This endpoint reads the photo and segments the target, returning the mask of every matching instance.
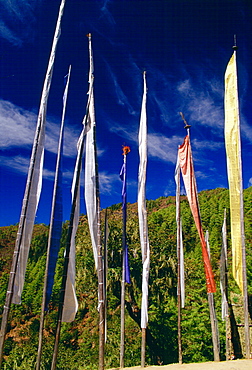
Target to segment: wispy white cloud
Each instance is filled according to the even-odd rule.
[[[224,118],[223,105],[223,94],[222,87],[215,79],[206,81],[193,81],[189,78],[178,83],[177,88],[177,92],[179,93],[179,97],[183,102],[183,107],[190,116],[190,122],[194,121],[198,124],[210,127],[215,130],[218,135],[221,135],[223,131]]]
[[[113,26],[117,23],[116,22],[112,14],[108,8],[108,7],[111,2],[110,0],[103,0],[102,3],[102,5],[100,9],[101,14],[101,18],[105,19],[111,26]]]
[[[0,149],[7,150],[14,148],[30,148],[33,142],[36,128],[37,116],[34,112],[21,108],[8,101],[0,100]],[[53,153],[57,152],[59,134],[60,122],[56,122],[50,119],[47,123],[46,128],[46,136],[45,149]],[[68,157],[74,157],[76,154],[76,148],[79,132],[65,125],[64,140],[64,155]]]
[[[164,188],[164,193],[163,195],[167,197],[167,196],[172,195],[174,195],[175,191],[175,181],[174,179],[170,179],[169,181],[168,179],[168,183],[165,189]]]
[[[165,135],[157,134],[149,134],[148,137],[148,152],[149,156],[163,161],[166,162],[170,162],[174,164],[176,163],[178,145],[182,143],[183,139],[181,137],[175,136],[174,136],[170,138],[163,136]]]
[[[159,133],[148,133],[148,156],[154,159],[161,160],[165,162],[176,163],[176,160],[178,145],[182,144],[183,140],[183,137],[176,136],[168,137]],[[115,124],[110,124],[111,131],[124,138],[127,139],[127,143],[132,142],[138,144],[138,130],[132,129],[132,126],[128,127]]]
[[[1,1],[0,6],[0,12],[1,16],[0,25],[0,36],[8,41],[12,44],[16,46],[21,46],[24,41],[30,41],[33,37],[33,26],[36,18],[35,13],[36,8],[44,1],[42,0],[12,0],[8,1]]]
[[[103,194],[110,195],[113,191],[114,193],[114,183],[120,181],[119,176],[119,174],[109,174],[108,172],[104,171],[103,171],[99,173],[99,180],[100,192]]]
[[[0,148],[5,150],[14,147],[27,147],[32,143],[34,135],[36,122],[36,116],[33,112],[29,112],[21,108],[16,106],[8,101],[0,100]]]
[[[114,92],[116,96],[117,102],[117,104],[124,106],[127,110],[130,115],[135,115],[136,113],[131,104],[130,103],[129,99],[124,92],[123,89],[120,84],[116,75],[113,71],[111,66],[105,61],[104,61],[107,67],[109,74],[114,86]]]
[[[18,156],[0,156],[1,162],[1,166],[7,167],[10,168],[15,171],[23,174],[27,174],[29,166],[29,162],[30,162],[29,158],[26,158],[20,155],[16,155]]]
[[[216,151],[223,147],[224,143],[222,142],[213,141],[201,140],[194,138],[196,139],[191,140],[192,145],[195,150],[205,150],[210,151],[208,150],[215,151]]]
[[[28,171],[30,162],[30,158],[20,155],[8,156],[0,155],[0,160],[2,168],[3,167],[11,168],[12,171],[20,173],[26,175],[28,174]],[[45,168],[43,170],[43,178],[49,180],[53,181],[55,176],[55,171]],[[73,169],[72,171],[68,170],[64,170],[63,172],[62,179],[63,177],[63,182],[67,182],[72,181],[73,175]]]

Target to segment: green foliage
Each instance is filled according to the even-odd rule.
[[[149,322],[147,330],[146,362],[148,365],[174,363],[178,361],[177,327],[177,266],[175,204],[175,197],[162,197],[156,200],[147,200],[148,218],[148,231],[151,254],[151,264],[149,280]],[[86,216],[82,214],[76,238],[76,286],[79,308],[74,323],[62,324],[57,369],[86,370],[97,369],[99,346],[97,300],[97,274],[95,268],[89,230]],[[44,225],[35,225],[28,263],[21,306],[12,304],[5,345],[4,369],[34,369],[37,352],[39,326],[48,234],[48,227]],[[185,272],[186,298],[185,307],[182,311],[182,336],[183,362],[196,362],[213,360],[211,329],[209,315],[208,301],[200,241],[197,232],[186,197],[181,198],[181,209],[183,228],[183,240],[185,256]],[[108,261],[107,286],[107,340],[105,350],[105,368],[119,367],[120,339],[120,311],[122,248],[122,220],[121,203],[108,208],[109,236],[107,249]],[[142,261],[138,225],[137,204],[128,204],[127,236],[131,273],[131,285],[126,284],[125,341],[125,367],[140,365],[141,353],[141,331],[140,327],[141,307]],[[221,318],[221,296],[219,288],[219,265],[222,240],[221,233],[224,209],[227,208],[228,238],[228,263],[231,268],[229,205],[228,189],[216,189],[200,192],[199,199],[203,229],[209,231],[212,267],[215,275],[217,290],[215,297],[215,304],[220,334],[221,358],[225,359],[225,328]],[[48,311],[45,318],[43,348],[41,370],[50,369],[53,349],[63,265],[68,222],[64,225],[52,296]],[[12,255],[16,236],[17,226],[0,228],[0,294],[1,312],[4,304]],[[244,190],[244,202],[248,284],[249,294],[252,294],[252,213],[251,209],[252,187]],[[229,273],[229,286],[235,300],[240,301],[240,292]],[[104,224],[104,210],[101,217]],[[239,313],[236,320],[241,320]]]

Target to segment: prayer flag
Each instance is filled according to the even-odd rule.
[[[177,257],[180,263],[178,272],[180,275],[180,289],[181,303],[181,307],[184,308],[185,304],[185,293],[184,272],[184,257],[183,248],[182,227],[182,220],[180,216],[180,175],[179,158],[177,158],[177,163],[175,172],[176,192],[176,211],[177,233]]]
[[[20,219],[19,228],[17,238],[19,245],[19,249],[17,265],[15,275],[13,288],[12,303],[21,304],[21,296],[23,289],[26,269],[35,217],[40,197],[42,185],[42,176],[44,156],[44,151],[45,129],[46,119],[47,103],[52,79],[54,63],[57,46],[61,32],[61,21],[63,14],[65,4],[65,0],[62,0],[59,11],[52,47],[45,78],[42,93],[35,136],[33,146],[25,192]]]
[[[243,216],[243,194],[242,185],[240,135],[239,109],[238,102],[237,75],[236,64],[236,54],[235,50],[228,64],[225,75],[225,142],[227,161],[227,166],[230,200],[230,216],[231,230],[232,252],[232,270],[234,278],[243,293],[243,284],[242,271],[243,267],[242,258],[242,229],[244,228],[242,224]]]
[[[62,215],[63,211],[62,198],[62,168],[63,146],[63,139],[64,123],[68,91],[69,83],[70,76],[71,66],[69,68],[69,72],[67,76],[66,84],[63,96],[63,107],[61,124],[56,167],[53,197],[51,216],[48,243],[48,249],[47,274],[45,282],[46,287],[45,300],[45,304],[44,309],[47,310],[53,287],[56,264],[59,252],[62,229],[63,216]]]
[[[96,161],[95,154],[96,150],[95,133],[95,125],[96,127],[95,118],[94,100],[93,85],[93,60],[91,42],[91,38],[89,35],[89,49],[90,63],[89,82],[90,86],[89,91],[89,102],[87,115],[86,140],[85,163],[85,201],[87,214],[90,233],[94,257],[95,265],[97,270],[98,262],[98,256],[97,252],[98,244],[98,223],[97,210],[97,206],[96,167]]]
[[[190,141],[188,134],[184,139],[184,143],[179,147],[178,152],[180,166],[185,187],[189,203],[194,220],[197,228],[201,243],[204,266],[206,278],[207,290],[208,293],[215,293],[216,289],[214,278],[209,258],[200,218],[200,214],[197,193],[196,182],[193,165],[192,155]]]
[[[125,234],[126,234],[126,229],[127,211],[127,203],[126,182],[126,153],[124,156],[125,159],[120,172],[120,178],[122,181],[122,202],[123,220],[124,224],[123,227]],[[131,283],[130,276],[129,260],[128,255],[128,247],[126,241],[126,235],[123,241],[124,268],[125,274],[124,278],[126,282],[130,284]]]
[[[139,226],[140,240],[142,255],[143,270],[142,275],[142,292],[141,315],[141,328],[146,328],[148,321],[148,282],[149,278],[150,258],[150,252],[148,234],[147,214],[146,205],[146,179],[147,157],[147,123],[146,104],[147,96],[146,77],[146,73],[143,74],[144,82],[144,87],[141,112],[139,134],[139,156],[140,158],[138,176],[138,210]]]

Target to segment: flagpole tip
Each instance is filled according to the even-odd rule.
[[[236,41],[236,33],[234,36],[234,46],[231,48],[236,51],[237,50],[238,50],[237,44]]]
[[[88,33],[87,36],[90,40],[91,37],[91,33]]]
[[[128,146],[123,146],[122,151],[124,152],[121,154],[126,155],[130,152],[130,147]]]
[[[192,126],[190,125],[189,125],[185,119],[185,118],[182,112],[179,112],[183,121],[185,124],[184,128],[187,129],[188,129]]]

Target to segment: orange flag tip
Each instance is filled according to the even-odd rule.
[[[130,147],[128,146],[123,146],[122,151],[123,149],[123,155],[127,155],[130,151]]]
[[[86,36],[89,38],[91,38],[91,33],[88,33]]]

